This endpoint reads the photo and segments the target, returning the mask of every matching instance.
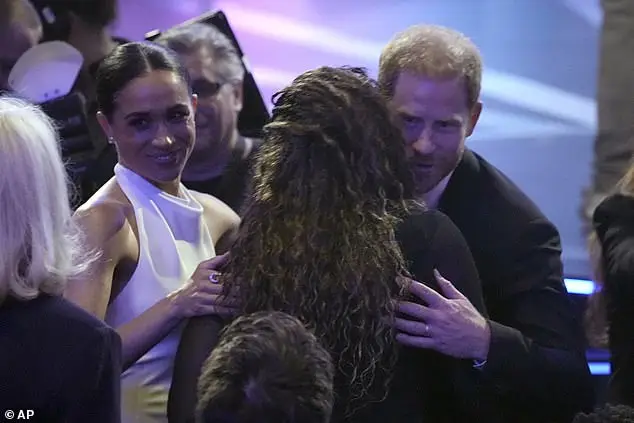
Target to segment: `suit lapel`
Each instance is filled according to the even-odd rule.
[[[439,209],[453,220],[456,225],[460,227],[459,222],[462,222],[475,204],[471,203],[476,198],[475,192],[477,191],[475,186],[479,166],[477,158],[470,150],[466,149],[447,186],[439,201]]]

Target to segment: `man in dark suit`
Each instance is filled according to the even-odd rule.
[[[439,209],[448,215],[463,233],[473,253],[482,282],[485,300],[490,319],[486,319],[446,281],[440,284],[446,300],[406,311],[411,322],[397,324],[399,342],[409,346],[435,350],[448,355],[474,361],[465,392],[472,396],[478,413],[488,421],[569,422],[576,412],[591,408],[593,400],[591,377],[585,360],[583,333],[567,294],[562,275],[561,246],[557,230],[526,195],[504,175],[480,156],[465,148],[465,140],[474,130],[482,109],[479,99],[482,69],[481,57],[476,46],[462,34],[446,28],[431,26],[416,26],[396,35],[382,52],[379,68],[379,84],[391,103],[402,126],[412,170],[417,181],[418,197],[430,207]]]

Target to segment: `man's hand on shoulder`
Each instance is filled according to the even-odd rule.
[[[408,346],[426,349],[431,349],[448,356],[465,359],[472,359],[483,363],[487,359],[491,337],[489,323],[475,308],[466,297],[436,271],[435,275],[441,290],[440,294],[431,288],[417,281],[411,281],[409,288],[410,292],[421,300],[422,304],[405,301],[400,301],[397,305],[397,312],[407,318],[396,317],[395,322],[395,327],[399,332],[396,337],[398,342]]]

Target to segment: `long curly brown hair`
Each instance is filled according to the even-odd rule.
[[[386,395],[391,372],[397,356],[390,319],[393,315],[392,300],[403,291],[398,276],[407,274],[403,258],[395,237],[395,227],[412,206],[407,199],[412,197],[414,183],[407,165],[401,134],[374,82],[361,69],[322,67],[302,74],[289,86],[274,96],[272,120],[265,128],[265,138],[253,171],[252,194],[244,208],[242,225],[224,274],[225,294],[235,293],[241,300],[242,314],[265,310],[278,310],[296,316],[312,329],[323,344],[332,354],[339,373],[335,383],[339,401],[349,403],[381,399]]]

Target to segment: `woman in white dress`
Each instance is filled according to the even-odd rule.
[[[231,312],[231,301],[219,297],[221,290],[209,259],[226,251],[240,222],[238,216],[225,204],[210,196],[187,190],[180,182],[181,173],[194,145],[196,96],[191,92],[187,72],[170,50],[147,43],[130,43],[117,48],[102,62],[97,75],[98,119],[108,138],[117,147],[118,159],[114,177],[76,211],[76,220],[85,231],[90,244],[102,253],[102,257],[85,277],[69,285],[65,296],[117,329],[122,339],[122,421],[144,423],[166,422],[166,405],[172,374],[173,359],[179,340],[182,323],[188,317]]]

